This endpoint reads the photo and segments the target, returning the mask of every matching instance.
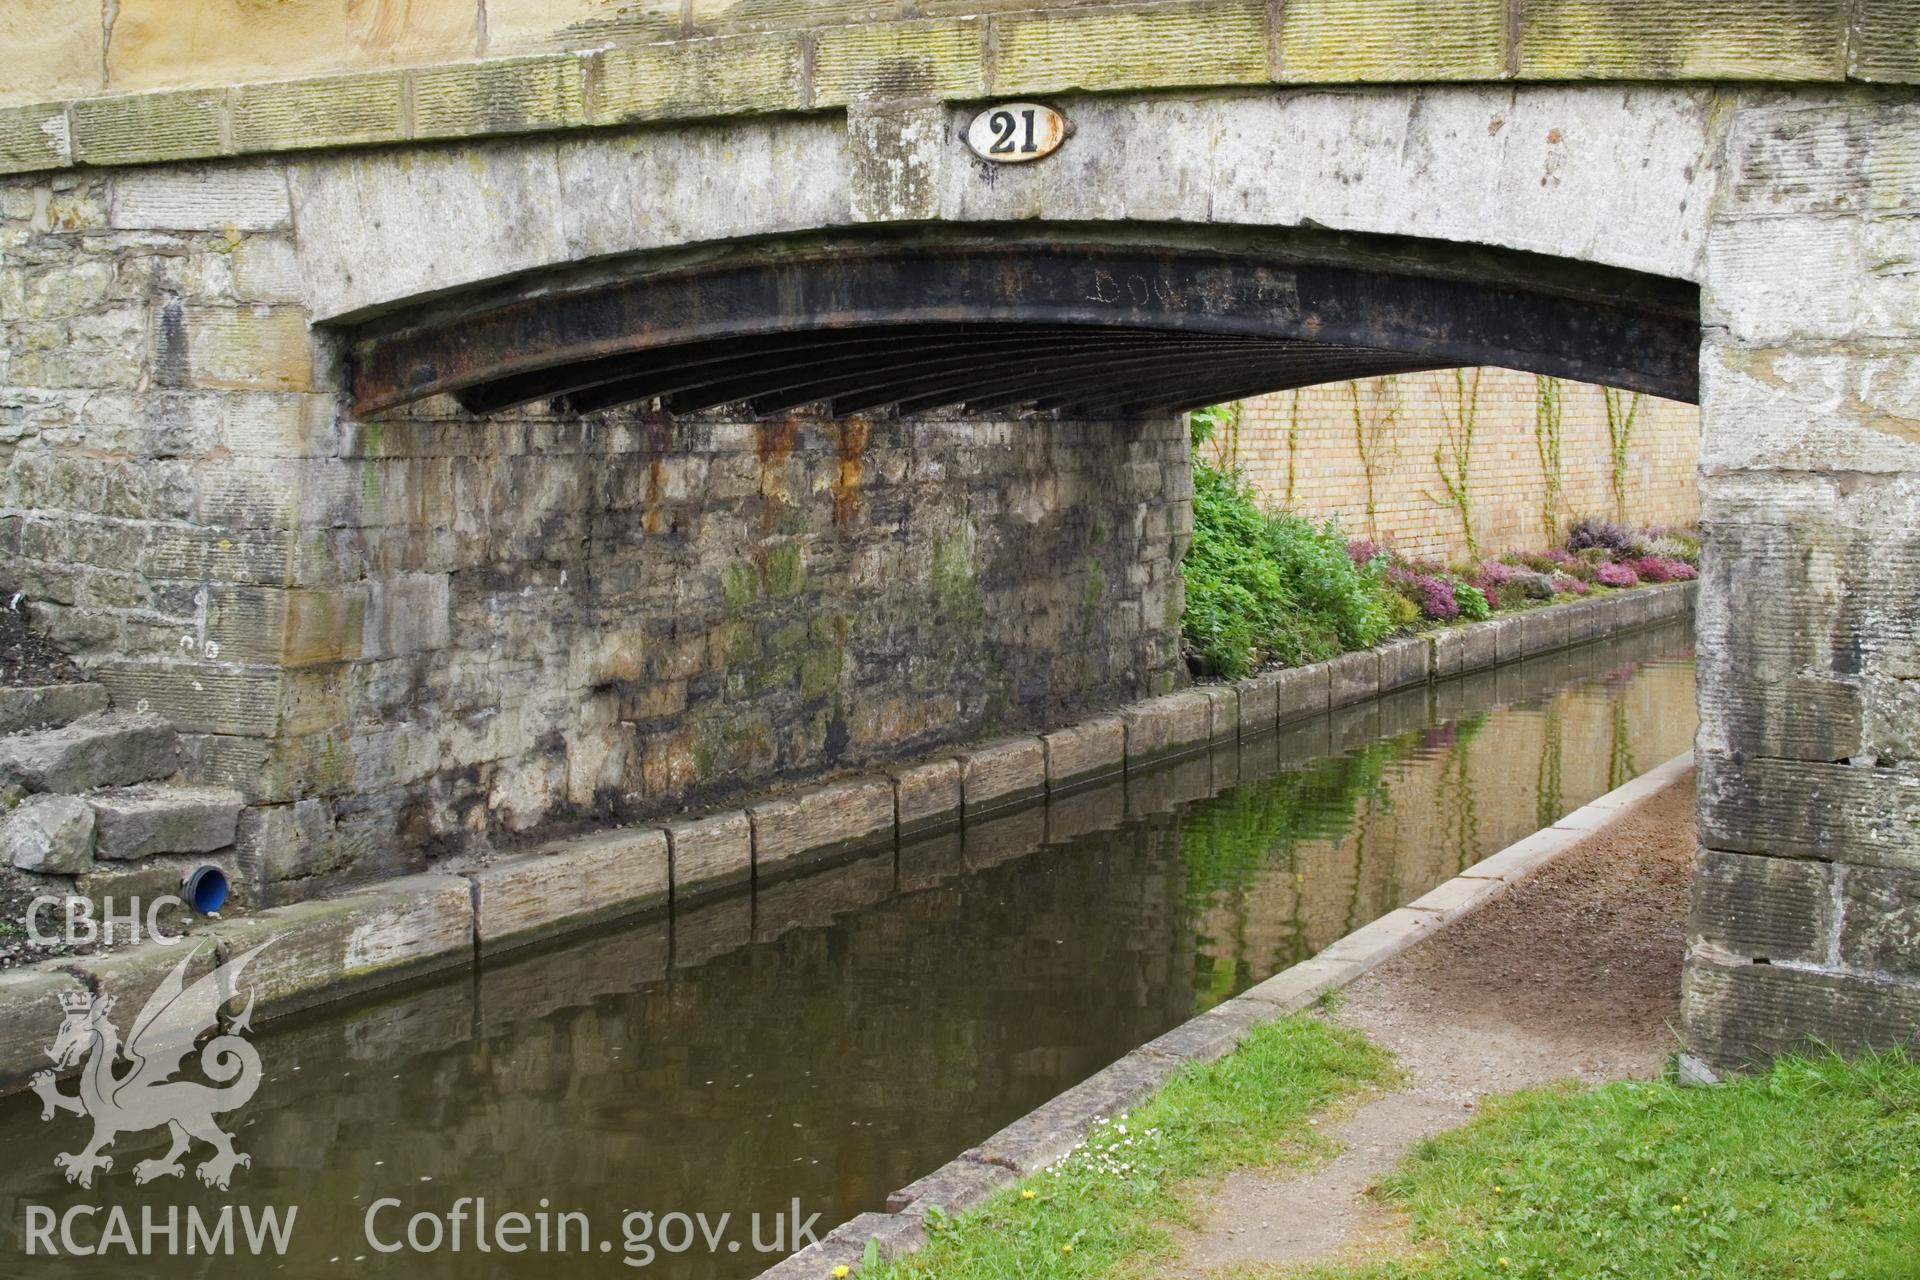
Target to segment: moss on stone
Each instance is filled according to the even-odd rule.
[[[1294,0],[1284,8],[1280,39],[1280,79],[1295,82],[1368,82],[1498,79],[1505,73],[1506,0]]]
[[[844,662],[843,654],[838,648],[814,650],[801,658],[799,669],[802,699],[810,701],[826,696],[837,686]]]
[[[766,558],[765,579],[768,596],[775,598],[784,598],[799,595],[807,583],[801,546],[794,543],[771,549]]]
[[[1527,0],[1523,10],[1517,59],[1522,79],[1669,79],[1766,80],[1839,79],[1845,74],[1847,26],[1845,0]]]
[[[722,588],[724,606],[731,611],[743,609],[753,604],[758,595],[756,576],[750,565],[737,561],[728,565],[724,572]]]
[[[813,88],[814,107],[836,106],[864,98],[889,97],[946,98],[978,96],[985,92],[983,52],[985,24],[976,18],[943,21],[867,24],[830,27],[820,32],[816,46]]]

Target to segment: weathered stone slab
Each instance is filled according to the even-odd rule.
[[[1829,935],[1834,923],[1828,866],[1816,862],[1731,853],[1703,848],[1694,862],[1688,933],[1692,945],[1705,945],[1748,959],[1812,962],[1825,961]]]
[[[861,1265],[869,1239],[879,1242],[878,1251],[883,1258],[898,1256],[916,1247],[924,1231],[920,1219],[903,1215],[867,1213],[857,1216],[759,1275],[755,1280],[813,1280],[834,1276],[842,1266],[850,1273]]]
[[[961,768],[964,811],[969,822],[977,815],[1030,800],[1044,794],[1046,787],[1046,750],[1039,738],[1022,735],[993,741],[961,752],[958,757]]]
[[[1254,735],[1274,727],[1278,721],[1278,683],[1274,672],[1264,672],[1237,683],[1240,703],[1240,730],[1243,735]]]
[[[1029,1174],[1049,1166],[1078,1146],[1098,1119],[1113,1117],[1145,1100],[1186,1064],[1180,1059],[1165,1054],[1133,1052],[991,1136],[968,1153],[974,1159],[1006,1167],[1021,1175]]]
[[[1231,685],[1207,685],[1200,690],[1213,705],[1212,716],[1212,737],[1216,744],[1240,737],[1240,691]]]
[[[1700,836],[1705,846],[1730,851],[1827,860],[1873,866],[1920,869],[1920,778],[1904,769],[1754,758],[1741,760],[1712,751],[1699,755]]]
[[[1316,663],[1304,667],[1287,669],[1272,673],[1276,690],[1276,722],[1280,725],[1325,714],[1330,707],[1331,671],[1328,663]]]
[[[212,866],[227,877],[232,892],[224,910],[231,911],[251,905],[255,899],[254,887],[247,877],[233,849],[210,853],[152,855],[135,861],[95,862],[90,870],[75,877],[74,892],[93,901],[98,909],[104,909],[109,898],[118,910],[135,897],[147,904],[158,898],[180,894],[190,873],[203,866]]]
[[[935,829],[958,821],[962,811],[963,799],[961,762],[953,757],[942,757],[896,767],[888,770],[895,789],[896,823],[901,837]]]
[[[1374,698],[1379,690],[1379,666],[1377,658],[1371,650],[1343,654],[1327,662],[1330,686],[1329,696],[1330,706],[1334,708]]]
[[[1524,615],[1491,618],[1481,623],[1471,624],[1471,630],[1483,630],[1491,634],[1493,642],[1493,664],[1506,664],[1518,661],[1525,657],[1526,634],[1521,619]]]
[[[1128,766],[1130,770],[1137,765],[1206,743],[1211,737],[1211,701],[1204,694],[1189,690],[1152,699],[1123,708],[1120,714],[1126,725]]]
[[[1840,890],[1839,962],[1851,969],[1920,982],[1920,872],[1837,866],[1831,869]]]
[[[84,800],[73,796],[31,796],[0,818],[0,859],[23,871],[51,874],[76,874],[89,870],[93,862],[95,823],[93,808]]]
[[[1004,1166],[985,1163],[967,1156],[963,1156],[889,1194],[886,1203],[888,1213],[919,1212],[923,1217],[927,1208],[936,1206],[950,1214],[956,1214],[981,1204],[995,1193],[1017,1182],[1017,1174]]]
[[[1445,922],[1458,918],[1506,890],[1507,883],[1498,879],[1488,878],[1456,877],[1445,882],[1408,903],[1408,909],[1433,913]]]
[[[1526,0],[1518,27],[1517,69],[1524,79],[1656,79],[1672,77],[1697,80],[1794,80],[1838,78],[1846,65],[1847,7],[1838,0],[1759,0],[1723,7],[1667,0]]]
[[[258,1011],[265,1016],[281,1014],[427,972],[470,965],[474,955],[472,888],[463,876],[428,874],[400,878],[357,893],[265,910],[214,924],[209,931],[234,953],[272,942],[253,962],[246,975],[258,988]]]
[[[224,166],[214,167],[132,170],[116,176],[112,187],[111,224],[117,228],[180,231],[272,231],[291,226],[291,207],[285,170],[273,165]]]
[[[670,822],[663,826],[670,848],[673,898],[678,902],[751,881],[753,866],[752,825],[744,809]]]
[[[1142,1054],[1167,1056],[1183,1063],[1211,1063],[1230,1054],[1255,1026],[1280,1016],[1273,1004],[1262,1001],[1230,999],[1151,1040],[1137,1051]]]
[[[1304,1009],[1327,992],[1343,986],[1365,970],[1354,962],[1341,962],[1315,958],[1294,965],[1250,988],[1235,999],[1261,1002],[1273,1007],[1276,1016]]]
[[[233,844],[244,801],[238,792],[222,788],[146,785],[96,792],[87,797],[96,817],[95,854],[101,859],[128,860],[152,855],[214,852]]]
[[[482,952],[523,944],[556,932],[665,905],[670,893],[669,854],[667,834],[656,827],[611,830],[555,843],[533,853],[505,858],[464,874],[473,884],[474,935]]]
[[[0,735],[8,735],[27,730],[67,725],[84,716],[106,710],[109,700],[107,689],[90,681],[54,685],[0,688]]]
[[[1370,969],[1404,950],[1440,927],[1441,921],[1435,914],[1403,907],[1382,916],[1348,935],[1319,953],[1317,958],[1331,962],[1352,961]]]
[[[130,785],[171,776],[178,768],[176,738],[169,724],[152,716],[107,712],[88,716],[62,728],[19,734],[0,740],[0,786],[14,784],[29,790],[75,793],[102,787]]]
[[[66,1015],[60,997],[85,992],[80,979],[54,965],[42,964],[0,971],[0,1091],[23,1086],[34,1073],[52,1066],[46,1052],[54,1043]]]
[[[1102,90],[1126,86],[1261,83],[1267,78],[1267,41],[1263,5],[1235,0],[1230,3],[1167,3],[1089,12],[1085,10],[1032,11],[1003,18],[997,26],[999,45],[992,87],[999,94],[1054,92],[1070,89]]]
[[[89,988],[112,997],[123,1034],[148,997],[184,963],[184,980],[189,984],[213,972],[222,960],[206,925],[184,940],[164,944],[148,940],[112,951],[61,959],[54,963],[80,977]],[[242,976],[241,994],[254,975],[251,963]],[[179,921],[172,921],[162,926],[171,934],[179,932]]]
[[[1720,1072],[1749,1068],[1786,1053],[1831,1051],[1850,1056],[1869,1049],[1910,1045],[1920,1028],[1920,984],[1866,982],[1856,975],[1829,974],[1776,965],[1728,964],[1694,951],[1689,957],[1683,979],[1683,1020],[1687,1045]]]
[[[805,863],[892,839],[894,830],[894,793],[892,780],[881,776],[829,784],[747,806],[753,832],[755,879],[784,874]]]
[[[1422,636],[1430,648],[1430,666],[1433,676],[1437,680],[1450,678],[1461,674],[1465,668],[1466,628],[1439,628]]]
[[[1425,682],[1429,679],[1430,648],[1426,641],[1420,637],[1388,641],[1376,648],[1379,664],[1378,688],[1383,693]]]
[[[1045,753],[1048,788],[1053,792],[1124,772],[1126,760],[1126,722],[1121,716],[1099,716],[1040,736]]]

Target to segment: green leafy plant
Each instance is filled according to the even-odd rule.
[[[1337,525],[1318,526],[1294,514],[1261,512],[1253,491],[1238,473],[1196,460],[1194,467],[1194,527],[1192,544],[1182,567],[1187,590],[1183,628],[1187,646],[1205,672],[1236,678],[1268,660],[1291,665],[1323,659],[1348,649],[1369,647],[1385,637],[1392,625],[1382,590],[1379,565],[1353,563]]]

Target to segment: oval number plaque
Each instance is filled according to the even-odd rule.
[[[1052,107],[1030,102],[1013,102],[993,106],[981,111],[970,123],[965,136],[969,146],[980,158],[999,163],[1021,163],[1043,158],[1059,148],[1067,136],[1068,126],[1064,116]]]

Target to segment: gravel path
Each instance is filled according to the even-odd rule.
[[[1591,1082],[1656,1075],[1675,1047],[1689,872],[1695,845],[1695,782],[1691,773],[1630,815],[1568,851],[1537,875],[1354,984],[1332,1017],[1393,1051],[1411,1077],[1403,1089],[1368,1102],[1328,1130],[1344,1152],[1304,1176],[1254,1170],[1238,1172],[1205,1194],[1200,1227],[1187,1236],[1176,1276],[1199,1277],[1224,1267],[1238,1276],[1284,1271],[1340,1252],[1395,1247],[1401,1229],[1396,1216],[1365,1193],[1420,1140],[1469,1120],[1478,1097],[1571,1077]]]

